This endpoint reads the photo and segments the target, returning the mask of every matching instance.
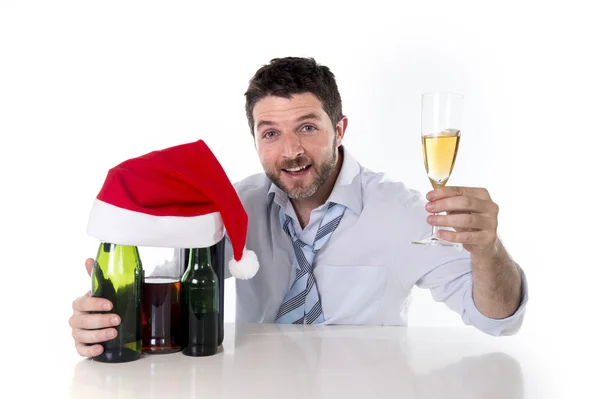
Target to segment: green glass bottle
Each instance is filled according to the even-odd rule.
[[[218,279],[212,265],[210,248],[193,248],[190,252],[188,267],[182,278],[183,300],[187,326],[183,352],[186,356],[208,356],[216,354],[218,349],[219,307],[219,298]]]
[[[122,322],[116,327],[117,337],[102,343],[104,349],[103,353],[92,359],[102,362],[117,363],[133,361],[140,358],[142,351],[142,302],[142,292],[143,272],[142,265],[137,247],[118,245],[102,242],[99,247],[95,263],[92,272],[92,287],[91,296],[96,297],[102,297],[112,302],[113,310],[98,313],[117,313]]]

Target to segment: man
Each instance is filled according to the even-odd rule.
[[[261,265],[260,271],[254,278],[236,281],[237,322],[402,325],[407,323],[409,295],[414,286],[430,289],[435,300],[442,301],[465,322],[491,335],[515,334],[521,326],[527,300],[527,285],[523,271],[510,257],[497,236],[498,207],[484,188],[446,187],[429,192],[424,200],[418,193],[361,166],[342,144],[348,121],[342,112],[341,99],[331,70],[310,59],[288,57],[277,59],[259,69],[251,80],[246,95],[246,113],[256,149],[265,173],[251,176],[236,184],[236,190],[249,216],[247,247],[256,253]],[[112,315],[87,314],[91,311],[111,309],[105,300],[86,295],[75,300],[70,321],[77,350],[83,356],[95,356],[103,350],[98,343],[114,337],[119,320]],[[433,225],[453,228],[440,231],[440,238],[463,244],[464,252],[447,247],[430,248],[412,244],[412,240],[426,234]],[[88,259],[85,266],[90,273],[94,260]],[[228,244],[226,259],[232,255]],[[449,214],[432,216],[441,211]]]

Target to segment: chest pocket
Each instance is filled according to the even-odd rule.
[[[315,276],[320,296],[326,324],[375,325],[382,325],[381,305],[386,286],[387,276],[387,268],[383,266],[333,265],[319,264],[315,271]]]

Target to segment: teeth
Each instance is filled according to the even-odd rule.
[[[291,169],[286,169],[286,171],[291,172],[295,172],[305,169],[308,165],[305,166]]]

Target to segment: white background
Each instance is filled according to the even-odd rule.
[[[599,277],[597,197],[593,195],[598,169],[600,63],[597,56],[600,33],[594,13],[585,3],[425,1],[399,2],[266,1],[235,3],[91,1],[32,1],[0,0],[0,139],[2,266],[2,342],[14,342],[15,334],[30,338],[30,346],[75,357],[68,321],[72,301],[91,287],[83,261],[96,255],[97,241],[85,235],[88,212],[109,168],[126,159],[157,149],[202,138],[210,145],[233,182],[261,170],[245,118],[243,94],[254,71],[276,56],[311,56],[331,68],[336,75],[349,125],[344,143],[361,163],[424,192],[430,190],[421,158],[420,137],[420,94],[432,90],[462,91],[466,100],[463,137],[451,185],[486,186],[501,209],[499,233],[528,276],[531,297],[523,333],[552,343],[572,339],[571,361],[585,362],[598,326],[597,283]],[[460,318],[432,300],[428,292],[415,290],[410,325],[460,326]],[[226,320],[234,320],[234,281],[226,283]]]

